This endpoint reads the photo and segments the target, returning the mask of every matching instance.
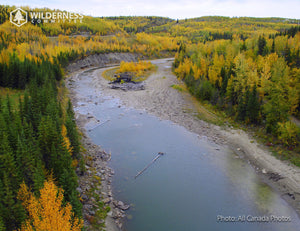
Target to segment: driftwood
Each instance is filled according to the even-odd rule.
[[[103,122],[96,125],[92,128],[88,130],[89,132],[100,126],[101,126],[106,123],[110,121],[111,120],[107,120]]]
[[[134,178],[135,178],[135,179],[139,176],[153,164],[160,156],[164,155],[164,153],[162,152],[158,152],[158,154],[146,167],[139,172],[138,173]]]
[[[272,180],[276,182],[284,178],[284,177],[277,173],[268,173],[269,179]]]

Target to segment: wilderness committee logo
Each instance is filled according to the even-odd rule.
[[[10,22],[15,25],[19,27],[25,24],[29,21],[33,24],[48,23],[65,23],[63,22],[75,23],[79,22],[82,23],[82,20],[84,16],[81,14],[63,11],[54,11],[44,12],[46,11],[40,12],[32,11],[28,12],[20,8],[18,8],[10,12]]]
[[[20,8],[18,8],[16,9],[11,12],[10,13],[10,22],[15,25],[19,27],[27,23],[28,21],[28,13],[22,9]]]

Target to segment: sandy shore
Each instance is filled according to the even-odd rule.
[[[158,67],[157,71],[150,76],[145,82],[146,90],[138,91],[126,91],[110,89],[108,82],[102,76],[103,69],[96,70],[96,75],[93,80],[93,84],[105,95],[109,95],[119,98],[125,106],[143,110],[160,118],[170,120],[182,126],[204,138],[222,145],[226,145],[240,156],[250,162],[263,180],[276,190],[294,207],[298,214],[300,214],[300,168],[296,167],[289,163],[281,161],[275,158],[266,147],[257,143],[254,138],[250,136],[242,130],[237,130],[230,128],[225,128],[210,124],[196,118],[197,110],[192,100],[192,97],[187,93],[182,93],[170,86],[174,84],[180,84],[176,77],[171,71],[173,59],[163,59],[151,61]]]

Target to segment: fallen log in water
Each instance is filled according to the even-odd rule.
[[[165,154],[166,153],[160,152],[158,152],[158,154],[146,167],[139,172],[138,173],[134,178],[135,178],[135,179],[151,166],[159,157]]]
[[[96,125],[92,128],[88,130],[89,132],[100,126],[101,126],[106,123],[110,121],[109,119],[105,121]]]

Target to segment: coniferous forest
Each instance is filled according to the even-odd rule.
[[[1,224],[9,230],[13,230],[17,229],[27,216],[20,200],[17,199],[18,191],[23,182],[37,195],[43,186],[44,182],[47,177],[51,176],[58,182],[58,186],[64,190],[64,197],[72,206],[75,215],[81,217],[81,204],[76,190],[77,184],[77,177],[75,171],[76,166],[81,160],[80,153],[79,138],[70,101],[63,107],[59,99],[59,82],[62,77],[62,73],[58,63],[53,63],[42,59],[38,62],[32,61],[25,59],[22,61],[13,53],[9,60],[8,65],[2,64],[1,69],[2,71],[1,75],[7,77],[1,79],[1,86],[6,87],[24,89],[18,99],[12,100],[8,95],[1,98],[0,116],[1,130],[1,178],[0,182],[1,190]]]
[[[0,195],[0,230],[27,230],[35,222],[28,208],[29,203],[38,203],[38,199],[32,201],[27,198],[42,198],[42,194],[55,190],[49,197],[62,196],[61,204],[71,211],[69,220],[73,225],[74,230],[81,230],[82,206],[77,190],[78,184],[78,174],[84,171],[84,162],[80,140],[80,135],[76,126],[73,109],[64,84],[65,68],[70,62],[95,54],[115,52],[126,52],[140,54],[146,59],[175,56],[174,73],[184,82],[191,93],[201,101],[209,104],[216,110],[221,111],[238,123],[257,128],[269,142],[278,146],[294,164],[300,166],[299,146],[300,134],[299,124],[300,114],[300,28],[294,20],[275,18],[248,18],[208,17],[180,20],[158,17],[113,17],[101,18],[85,16],[82,23],[28,23],[20,28],[9,23],[9,13],[16,7],[0,6]],[[37,9],[42,12],[50,9]]]

